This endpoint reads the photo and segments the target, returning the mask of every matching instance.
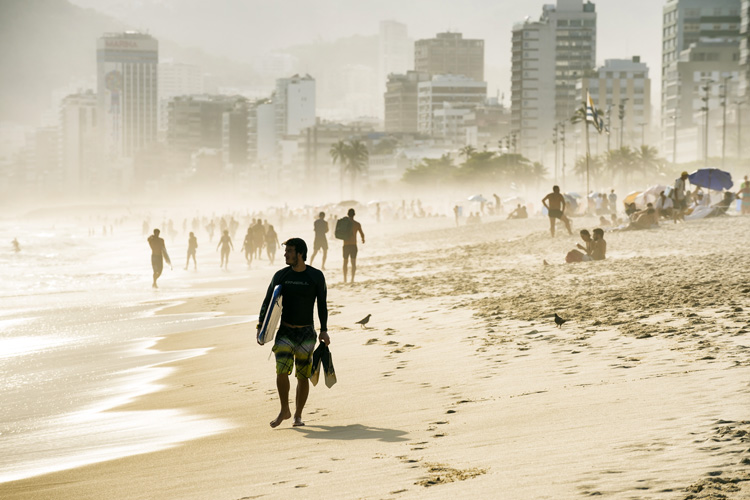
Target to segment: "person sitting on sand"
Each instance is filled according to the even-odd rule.
[[[597,261],[606,259],[606,251],[607,245],[604,239],[604,230],[600,228],[593,229],[593,240],[591,246],[591,251],[590,255],[593,260]]]
[[[610,225],[610,221],[605,218],[607,217],[603,216],[600,216],[599,218],[599,222],[601,226],[608,226]]]
[[[657,213],[657,217],[672,218],[673,203],[672,199],[666,196],[665,191],[661,191],[655,203],[654,207]]]
[[[577,249],[572,250],[566,255],[565,259],[567,263],[579,262],[592,260],[591,254],[593,241],[588,230],[584,229],[579,233],[585,245],[578,244],[576,245]]]
[[[651,203],[647,203],[647,209],[634,213],[631,219],[631,223],[625,229],[630,230],[648,229],[658,225],[658,218],[656,212]]]
[[[524,219],[529,218],[525,206],[523,206],[519,203],[515,209],[508,215],[507,219]]]
[[[635,213],[638,211],[638,210],[635,203],[633,202],[631,203],[625,203],[625,214],[629,217],[630,217]]]

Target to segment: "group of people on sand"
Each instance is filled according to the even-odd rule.
[[[593,235],[586,229],[579,231],[584,244],[577,243],[576,249],[572,250],[566,255],[565,259],[567,263],[583,262],[605,260],[606,256],[607,244],[604,238],[604,229],[597,228],[592,231]]]

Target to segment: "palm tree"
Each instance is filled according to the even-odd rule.
[[[657,174],[661,172],[664,164],[664,160],[658,157],[658,150],[652,146],[644,145],[635,151],[637,162],[643,175],[646,176],[650,173],[653,174]]]
[[[622,174],[623,178],[627,180],[633,170],[637,160],[636,152],[629,147],[624,147],[606,152],[606,164],[613,176],[618,173]]]
[[[465,146],[459,150],[459,154],[460,156],[464,156],[466,161],[476,152],[476,150],[473,146],[469,145]]]
[[[354,189],[357,176],[366,170],[369,158],[369,152],[367,146],[359,140],[351,140],[348,146],[348,152],[347,159],[344,170],[350,174],[351,190],[352,198],[354,195]]]
[[[340,140],[331,146],[329,153],[332,159],[332,164],[340,164],[340,196],[343,200],[343,187],[345,167],[348,162],[349,152],[349,146],[344,141]]]

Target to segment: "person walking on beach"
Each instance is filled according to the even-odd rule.
[[[561,220],[564,224],[569,234],[572,235],[572,233],[570,221],[565,214],[566,202],[563,196],[560,192],[559,186],[555,185],[553,188],[553,192],[544,197],[542,200],[543,205],[547,208],[550,222],[550,228],[551,236],[555,237],[555,219]]]
[[[253,259],[254,251],[254,236],[252,231],[252,226],[249,226],[246,235],[243,242],[242,251],[244,251],[248,268],[251,264]],[[255,221],[253,218],[253,225]]]
[[[274,226],[269,224],[268,229],[266,233],[266,248],[269,261],[272,265],[274,263],[276,250],[280,245],[277,234],[274,228]]]
[[[223,267],[228,270],[228,262],[230,251],[233,250],[233,245],[230,237],[228,233],[228,230],[224,230],[221,238],[217,246],[217,252],[221,246],[221,261],[220,268]]]
[[[281,284],[282,296],[282,305],[281,324],[276,334],[273,350],[276,360],[276,383],[281,406],[278,416],[269,423],[272,428],[279,426],[284,420],[294,417],[293,426],[303,426],[302,413],[309,394],[309,379],[312,373],[312,362],[316,339],[313,316],[316,301],[320,332],[317,337],[321,343],[330,344],[330,338],[327,332],[327,291],[325,277],[321,271],[305,264],[308,245],[300,238],[291,238],[284,243],[285,249],[284,255],[287,266],[274,274],[259,313],[258,329],[263,322],[275,287]],[[289,403],[290,380],[288,380],[294,366],[297,380],[295,399],[295,411],[292,415]]]
[[[157,284],[157,280],[162,273],[164,260],[171,266],[171,262],[165,246],[164,239],[160,237],[160,231],[158,228],[153,230],[153,234],[147,238],[152,252],[151,259],[153,274],[153,279],[152,288],[158,288]]]
[[[185,269],[186,270],[188,269],[189,265],[190,258],[192,257],[194,264],[194,269],[197,270],[196,252],[198,246],[197,239],[192,231],[189,235],[187,255],[187,259]]]
[[[318,219],[314,221],[314,230],[315,234],[314,245],[314,250],[311,259],[310,264],[312,264],[319,250],[322,250],[322,262],[321,269],[325,271],[325,264],[327,256],[328,247],[328,243],[326,235],[330,229],[327,222],[325,219],[325,213],[320,211]]]
[[[351,259],[351,281],[353,284],[356,270],[356,260],[358,251],[357,242],[357,234],[358,232],[361,236],[362,245],[365,243],[365,237],[360,223],[354,220],[355,210],[351,207],[348,211],[347,216],[350,218],[351,230],[349,237],[343,241],[343,271],[344,283],[347,283],[347,276],[348,260]]]

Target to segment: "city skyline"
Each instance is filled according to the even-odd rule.
[[[455,5],[448,3],[437,9],[429,2],[423,0],[407,3],[385,0],[364,10],[359,4],[330,0],[316,3],[314,7],[298,0],[259,5],[233,0],[223,0],[209,5],[193,0],[177,2],[166,0],[149,0],[134,2],[107,0],[71,0],[72,4],[93,9],[119,19],[156,36],[189,46],[195,46],[212,54],[231,58],[243,62],[255,62],[266,53],[317,42],[329,42],[356,35],[377,36],[380,21],[392,19],[406,25],[410,38],[416,40],[434,37],[439,32],[460,32],[467,38],[483,39],[485,43],[485,77],[490,95],[504,94],[506,103],[510,103],[511,69],[511,33],[513,25],[529,17],[533,20],[538,18],[546,1],[510,0],[499,5],[485,0],[472,0]],[[606,59],[623,59],[637,55],[652,68],[660,68],[662,7],[666,3],[649,0],[635,0],[625,5],[615,0],[595,1],[598,18],[597,66],[603,65]],[[654,71],[653,103],[659,105],[660,75]],[[283,17],[295,11],[294,19],[305,19],[304,24],[287,22]],[[150,19],[147,26],[141,20],[145,18]],[[232,16],[224,16],[223,12],[233,12]]]

